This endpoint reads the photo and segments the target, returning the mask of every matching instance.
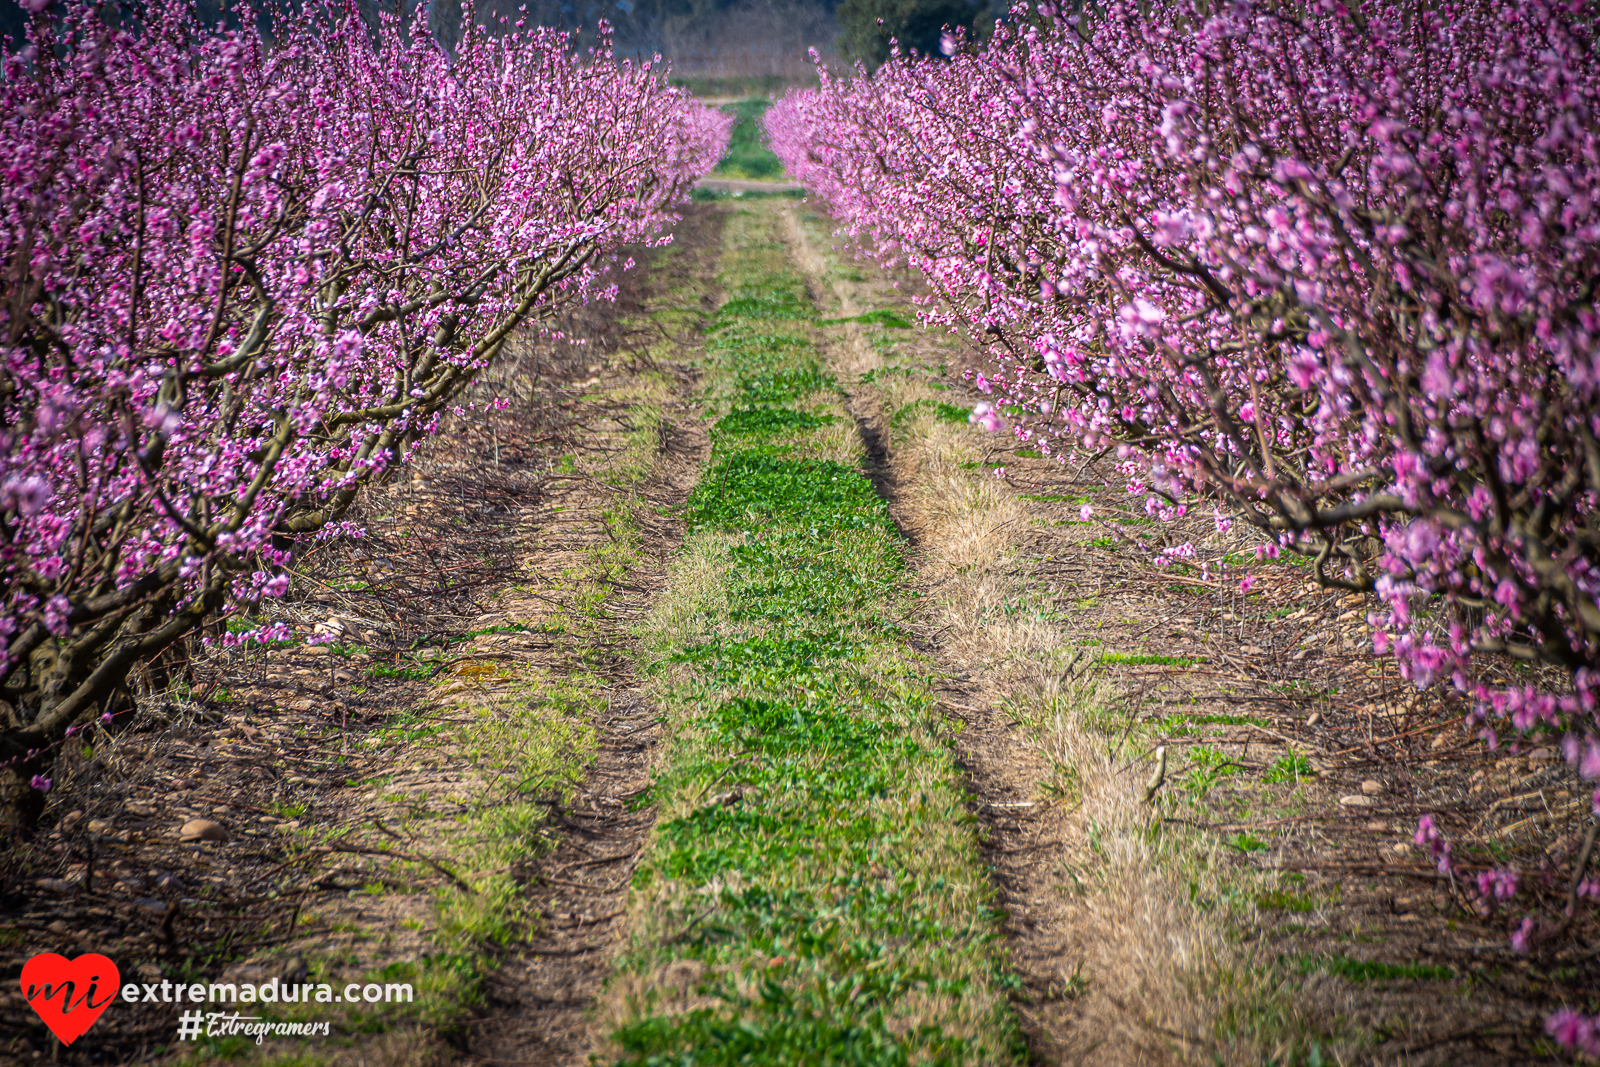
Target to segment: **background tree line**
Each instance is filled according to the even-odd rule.
[[[1005,5],[994,0],[480,0],[477,6],[481,21],[526,19],[528,23],[576,31],[589,44],[601,19],[613,25],[618,55],[650,56],[658,53],[689,70],[702,69],[707,59],[766,53],[799,61],[784,69],[803,70],[808,50],[815,47],[826,57],[862,62],[874,69],[888,57],[890,37],[927,54],[938,54],[940,32],[945,25],[983,28],[1005,14]],[[445,41],[459,36],[459,8],[445,0],[434,4],[428,16],[436,36]],[[0,34],[19,42],[27,19],[17,0],[0,0]],[[420,0],[356,0],[367,11],[392,10],[398,1],[411,16],[422,6]],[[229,0],[204,0],[197,7],[220,18],[235,4]],[[54,0],[63,8],[80,5],[84,0]]]

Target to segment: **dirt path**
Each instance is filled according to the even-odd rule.
[[[530,870],[527,892],[543,922],[541,931],[494,975],[483,1025],[473,1031],[472,1058],[487,1064],[526,1063],[556,1066],[585,1064],[596,1042],[593,1006],[625,932],[625,907],[631,874],[656,815],[652,808],[636,808],[632,802],[646,790],[659,728],[656,713],[621,660],[604,665],[608,691],[605,710],[593,720],[598,750],[573,798],[550,811],[550,825],[562,835],[556,849]],[[663,427],[661,476],[644,487],[644,495],[662,509],[680,507],[696,478],[707,447],[705,431],[678,406],[673,421]],[[682,539],[682,523],[654,515],[641,526],[646,541],[660,553],[628,575],[631,588],[615,599],[607,613],[612,623],[591,636],[601,643],[626,642],[625,625],[646,611],[663,576],[662,561]]]
[[[712,306],[722,217],[717,208],[691,208],[676,232],[671,258],[655,262],[633,310],[660,325],[658,351],[669,354],[672,395],[664,404],[651,477],[637,488],[638,552],[618,581],[597,625],[584,636],[584,652],[568,669],[595,671],[605,677],[606,709],[595,717],[596,753],[572,799],[549,812],[561,842],[529,872],[527,890],[542,921],[542,930],[495,973],[482,1024],[473,1031],[468,1062],[573,1067],[586,1063],[601,1039],[594,1008],[603,983],[626,936],[626,905],[631,877],[657,813],[634,802],[647,790],[660,728],[658,713],[630,668],[630,629],[648,612],[665,581],[667,563],[684,537],[680,509],[700,475],[710,443],[692,400],[698,382],[686,361],[698,355],[692,345],[700,316]],[[575,551],[599,550],[612,535],[604,525],[580,523]],[[529,544],[530,571],[554,570],[547,543]],[[580,514],[592,500],[555,502],[557,510]],[[663,306],[677,311],[670,319],[662,316]]]

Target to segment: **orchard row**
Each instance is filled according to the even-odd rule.
[[[1446,679],[1477,697],[1489,731],[1557,740],[1588,777],[1600,777],[1594,670],[1600,666],[1600,343],[1593,280],[1600,275],[1600,68],[1584,28],[1548,6],[1484,3],[1456,9],[1421,3],[1366,17],[1323,3],[1296,19],[1271,5],[1235,5],[1216,15],[1182,3],[1153,16],[1116,6],[1094,25],[1024,9],[979,50],[946,38],[952,59],[902,58],[866,76],[788,95],[766,118],[775,151],[854,233],[919,267],[938,296],[925,317],[985,337],[994,366],[975,383],[995,398],[974,413],[990,430],[1005,428],[1046,454],[1117,449],[1129,488],[1154,516],[1172,516],[1204,500],[1223,526],[1243,521],[1260,530],[1263,554],[1308,553],[1324,583],[1381,594],[1375,641],[1419,686]],[[1548,666],[1571,682],[1570,692],[1474,685],[1471,657],[1485,651]]]
[[[650,65],[617,61],[605,50],[578,56],[563,34],[521,26],[469,27],[448,53],[418,24],[360,17],[354,5],[309,6],[290,21],[207,25],[187,0],[169,0],[134,13],[92,5],[35,13],[26,49],[6,57],[0,104],[0,419],[0,652],[5,721],[0,726],[0,808],[10,824],[26,824],[41,809],[53,747],[97,718],[119,714],[126,672],[196,629],[207,618],[287,591],[283,568],[298,539],[349,535],[340,518],[359,488],[428,437],[523,323],[545,323],[562,303],[606,296],[601,273],[624,246],[667,241],[673,206],[724,151],[731,121],[669,86]],[[281,636],[265,631],[229,635],[229,641]]]
[[[1306,554],[1322,583],[1379,595],[1373,644],[1418,685],[1451,685],[1467,696],[1489,742],[1554,744],[1583,777],[1600,780],[1600,310],[1600,69],[1591,22],[1570,5],[1501,2],[1284,5],[1254,0],[1220,6],[1186,0],[1161,6],[1116,4],[1082,15],[1021,4],[986,43],[945,36],[942,57],[898,55],[873,73],[790,93],[765,118],[775,153],[848,229],[883,258],[916,266],[933,290],[925,319],[986,341],[989,365],[974,381],[990,397],[973,418],[1048,455],[1116,453],[1129,490],[1157,518],[1213,507],[1219,529],[1243,522],[1258,531],[1261,555]],[[1564,934],[1589,891],[1580,860],[1566,914],[1523,927],[1523,946]],[[1593,1021],[1552,1019],[1562,1041],[1600,1051]],[[1448,870],[1449,854],[1431,822],[1417,834]]]

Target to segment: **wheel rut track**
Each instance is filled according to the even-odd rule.
[[[487,1001],[468,1031],[466,1063],[488,1065],[525,1064],[540,1067],[576,1067],[586,1063],[600,1039],[592,1012],[616,952],[626,939],[625,909],[630,879],[657,817],[653,808],[634,808],[633,801],[645,791],[659,735],[653,709],[629,671],[629,657],[605,655],[596,672],[607,681],[610,697],[606,711],[592,723],[597,735],[596,755],[571,803],[551,809],[549,821],[563,836],[553,852],[527,864],[525,892],[543,921],[542,930],[525,944],[508,950],[503,964],[490,981]],[[640,548],[636,565],[606,603],[609,627],[595,642],[603,650],[628,640],[623,628],[646,611],[666,581],[666,564],[684,537],[683,522],[677,512],[698,479],[711,443],[690,402],[698,383],[685,368],[673,368],[676,394],[662,424],[654,473],[632,492],[647,507],[639,510]],[[697,206],[686,211],[674,245],[682,252],[647,274],[642,302],[647,309],[651,293],[671,284],[709,284],[720,238],[720,210]],[[596,529],[595,544],[607,535]]]

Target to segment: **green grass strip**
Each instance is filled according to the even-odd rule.
[[[726,105],[721,110],[736,116],[727,151],[712,173],[716,176],[755,180],[778,181],[784,177],[784,166],[768,147],[761,119],[771,102],[768,98],[750,98]]]
[[[652,677],[670,734],[649,796],[661,810],[655,837],[634,878],[631,938],[608,990],[612,1062],[633,1067],[836,1065],[854,1067],[1021,1063],[1027,1055],[1005,999],[1012,984],[946,724],[936,711],[928,664],[904,641],[902,624],[914,603],[905,591],[904,545],[872,483],[852,466],[806,455],[806,438],[842,416],[830,378],[814,376],[806,408],[751,407],[747,382],[818,369],[805,333],[776,334],[770,309],[801,289],[762,237],[763,216],[750,214],[730,223],[734,243],[723,264],[732,292],[713,323],[709,396],[724,414],[713,430],[714,455],[688,505],[690,531],[672,587],[645,634],[642,669]],[[793,452],[775,455],[762,441],[782,436]],[[814,318],[807,307],[791,321]]]

